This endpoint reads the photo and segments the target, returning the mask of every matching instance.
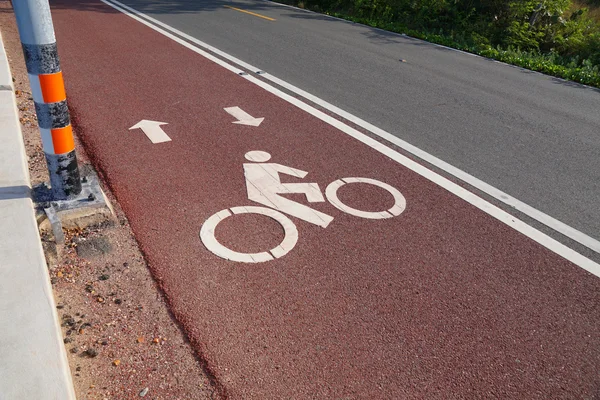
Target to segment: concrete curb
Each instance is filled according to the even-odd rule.
[[[27,163],[10,70],[0,34],[0,127],[0,202],[0,300],[0,400],[25,399],[48,400],[76,400],[67,358],[44,255],[42,248],[30,193],[31,189]]]

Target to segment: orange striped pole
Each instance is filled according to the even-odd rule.
[[[52,193],[54,200],[62,200],[76,197],[81,191],[81,184],[67,102],[62,73],[60,66],[54,32],[48,0],[13,0],[13,5],[24,54],[44,150],[48,168]]]

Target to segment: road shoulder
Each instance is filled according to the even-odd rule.
[[[0,376],[0,391],[6,398],[65,399],[75,399],[66,353],[64,349],[45,259],[38,232],[33,203],[30,197],[30,183],[27,161],[8,61],[3,44],[0,48],[0,124],[3,128],[0,132],[0,138],[3,144],[0,150],[0,224],[3,228],[0,233],[1,272],[4,278],[0,282],[0,320],[5,322],[0,327],[0,357],[3,367]]]

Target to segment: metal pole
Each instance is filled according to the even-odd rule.
[[[54,200],[62,200],[72,198],[78,195],[82,190],[73,137],[62,74],[60,67],[55,37],[48,0],[13,0],[13,6],[24,54],[25,60],[45,155],[49,172],[51,189]]]

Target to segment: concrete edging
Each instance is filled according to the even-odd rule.
[[[10,69],[0,33],[0,127],[0,202],[0,311],[0,400],[25,399],[48,400],[76,400],[66,352],[64,346],[47,267],[30,194],[31,188],[28,167]]]

